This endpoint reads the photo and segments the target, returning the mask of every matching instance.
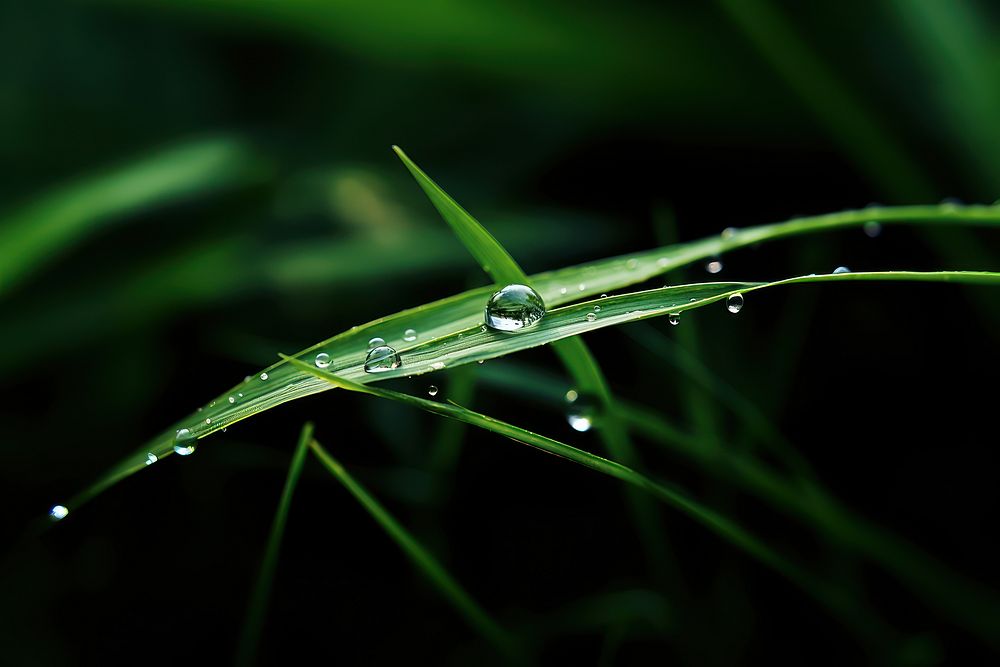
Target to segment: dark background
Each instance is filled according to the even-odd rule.
[[[995,5],[924,0],[839,4],[818,10],[779,2],[543,4],[528,2],[322,2],[318,0],[3,3],[0,17],[0,227],[64,187],[179,144],[218,140],[241,156],[202,191],[149,204],[51,249],[32,272],[0,295],[0,493],[4,555],[0,563],[0,662],[7,664],[177,664],[186,660],[231,662],[290,456],[303,422],[431,550],[482,605],[551,664],[647,664],[857,663],[964,664],[997,658],[990,648],[871,565],[851,558],[809,529],[640,438],[645,469],[734,518],[803,565],[845,582],[892,633],[864,644],[796,587],[669,507],[661,514],[672,557],[665,585],[653,580],[616,481],[484,432],[468,430],[453,474],[432,475],[427,458],[443,427],[439,419],[398,405],[336,391],[288,404],[215,435],[190,459],[172,457],[122,482],[41,535],[32,523],[169,424],[273,360],[357,324],[486,282],[388,148],[396,143],[492,231],[531,272],[714,234],[721,230],[880,203],[994,202],[1000,194],[1000,62]],[[997,590],[996,390],[997,298],[992,288],[857,282],[754,292],[736,318],[721,306],[640,327],[644,335],[672,339],[763,411],[850,509],[917,546],[986,590]],[[341,486],[311,459],[295,494],[261,646],[260,663],[465,664],[499,662]],[[889,226],[875,239],[856,229],[780,241],[726,256],[720,279],[765,280],[834,269],[999,269],[996,232]],[[699,432],[690,404],[702,389],[622,327],[586,336],[618,395],[654,409],[681,428]],[[571,387],[554,355],[544,348],[480,366],[474,409],[599,453],[597,435],[570,430],[559,407],[490,380],[544,371],[555,396]],[[709,396],[716,436],[735,447],[747,438],[740,421]],[[431,381],[450,391],[448,373],[398,385],[420,394]],[[698,264],[667,281],[711,279]]]

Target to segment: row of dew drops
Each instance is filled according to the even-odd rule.
[[[515,333],[536,325],[546,314],[545,302],[533,288],[520,284],[510,284],[495,292],[487,302],[484,313],[485,325],[482,330],[490,329],[506,333]],[[596,420],[598,401],[570,389],[565,396],[567,407],[567,421],[572,428],[581,432],[590,431]],[[403,364],[399,353],[382,338],[374,337],[368,341],[368,349],[363,370],[368,373],[381,373],[397,369]],[[197,439],[191,429],[181,428],[176,432],[173,449],[179,456],[190,456],[197,449]],[[728,312],[736,314],[744,307],[744,297],[739,292],[727,296],[726,305]],[[70,512],[66,506],[58,504],[49,509],[49,517],[54,521],[63,520]],[[333,362],[327,352],[319,352],[313,360],[318,369],[327,369]],[[881,224],[871,221],[862,226],[866,235],[873,238],[881,234]],[[711,274],[719,274],[723,268],[722,260],[715,258],[706,263],[705,270]],[[418,336],[416,330],[409,328],[404,331],[403,341],[414,342]],[[593,311],[585,316],[588,322],[595,322],[601,309],[600,305],[595,305]],[[734,238],[739,231],[734,228],[726,228],[720,235],[727,240]],[[158,461],[158,455],[148,451],[144,465],[150,465]],[[670,313],[667,320],[672,326],[680,323],[679,313]],[[639,264],[635,258],[626,261],[627,269],[634,270]],[[427,392],[432,398],[440,392],[437,386],[429,385]],[[234,405],[244,394],[239,391],[236,396],[228,396],[228,402]],[[839,266],[832,272],[837,274],[850,272],[847,267]],[[258,378],[263,382],[269,379],[268,372],[261,372]],[[205,425],[211,425],[211,418],[205,418]],[[579,291],[585,291],[585,284],[580,284]],[[665,258],[658,261],[661,266],[666,264]],[[567,288],[562,288],[560,293],[567,294]]]

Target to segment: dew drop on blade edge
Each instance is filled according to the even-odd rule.
[[[323,352],[316,354],[314,362],[317,367],[321,369],[327,369],[330,365],[330,354]]]
[[[484,314],[486,326],[497,331],[514,332],[536,325],[544,316],[546,311],[544,302],[537,292],[527,285],[512,284],[504,287],[493,294],[488,300]]]
[[[364,368],[365,372],[370,373],[378,373],[390,371],[400,367],[401,363],[400,357],[394,348],[386,345],[382,345],[374,348],[369,351],[365,361]]]
[[[739,312],[742,308],[744,304],[744,299],[742,294],[737,293],[729,296],[726,301],[727,310],[734,314]]]

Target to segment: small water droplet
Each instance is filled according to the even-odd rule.
[[[251,375],[250,377],[249,375],[244,377],[244,383],[249,382],[251,379]]]
[[[323,352],[316,354],[314,362],[317,367],[321,369],[325,369],[329,367],[331,362],[330,354]]]
[[[193,453],[197,446],[197,442],[190,430],[186,428],[182,428],[177,431],[173,448],[178,455],[187,456]]]
[[[634,258],[629,258],[626,263],[626,268],[631,271],[636,269],[638,265],[638,260]]]
[[[268,378],[269,377],[267,373],[266,372],[262,372],[260,375],[261,382],[262,381],[266,381]]]
[[[205,424],[208,425],[210,425],[212,422],[211,418],[206,418],[205,420]]]
[[[594,307],[594,311],[596,312],[600,312],[601,308],[599,305],[595,305]]]
[[[371,349],[385,345],[385,340],[379,337],[372,337],[368,342],[368,348]]]
[[[593,427],[596,420],[597,412],[597,402],[589,396],[585,394],[581,395],[574,390],[570,390],[566,395],[567,405],[566,417],[569,424],[574,430],[581,432],[589,431]]]
[[[158,461],[158,457],[152,452],[148,452],[146,458],[145,465],[150,465]]]
[[[417,333],[413,328],[409,328],[404,331],[404,341],[409,342],[414,342],[417,338]]]
[[[947,197],[942,200],[940,205],[943,210],[949,212],[954,212],[960,207],[964,205],[964,202],[960,199],[953,197]]]
[[[585,283],[580,283],[578,286],[578,291],[582,292],[585,291],[586,287]]]
[[[734,314],[739,312],[742,308],[744,304],[744,298],[741,294],[737,293],[731,295],[727,298],[726,305],[729,312]]]
[[[600,296],[601,299],[604,299],[608,297],[609,296],[605,293],[602,293]]]
[[[401,360],[395,349],[389,346],[381,345],[370,350],[366,358],[364,369],[366,373],[377,373],[390,371],[398,368],[401,364]]]
[[[49,512],[50,519],[53,521],[59,521],[65,518],[69,513],[69,509],[62,505],[54,505]]]
[[[672,313],[668,315],[668,321],[670,325],[675,326],[680,323],[680,315],[676,313]]]
[[[430,385],[427,390],[429,395],[432,397],[436,396],[438,393],[438,387],[434,385]]]
[[[563,287],[561,288],[560,289],[560,294],[562,295],[566,295],[568,291],[567,288]]]
[[[236,402],[236,398],[233,396],[229,396],[228,398],[228,402],[231,404],[233,404]]]
[[[591,312],[592,313],[587,313],[586,318],[587,322],[593,322],[597,319],[597,315],[595,313]]]
[[[876,238],[881,234],[882,230],[882,226],[879,222],[875,221],[869,221],[864,223],[863,228],[865,234],[870,238]]]
[[[238,392],[238,397],[242,398],[244,395],[241,391],[239,394]]]
[[[485,324],[495,330],[507,332],[514,332],[533,326],[545,316],[545,305],[541,297],[531,288],[525,285],[512,284],[504,287],[493,294],[488,301],[485,310]]]
[[[721,236],[722,240],[729,240],[733,239],[737,235],[738,231],[735,227],[727,227],[721,232]]]
[[[850,269],[848,267],[844,266],[838,266],[833,270],[833,274],[841,274],[850,273]]]
[[[481,365],[485,363],[485,360],[478,360],[478,362],[477,363]]]
[[[442,362],[436,362],[432,363],[432,369],[437,370],[441,370],[445,368],[445,364]]]
[[[716,274],[722,271],[723,266],[722,262],[718,260],[713,260],[708,262],[705,266],[706,271],[711,274]]]

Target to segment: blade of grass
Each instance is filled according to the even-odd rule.
[[[206,191],[241,184],[258,177],[262,166],[246,145],[231,138],[218,138],[177,146],[154,153],[101,174],[78,180],[46,194],[3,217],[0,223],[0,297],[77,242],[104,226],[138,210]]]
[[[277,565],[280,548],[294,491],[300,477],[313,433],[313,423],[307,422],[303,427],[290,464],[275,516],[273,520],[260,571],[250,599],[247,615],[239,643],[236,664],[247,666],[254,663]]]
[[[466,619],[470,626],[510,659],[521,659],[520,650],[513,638],[490,617],[446,570],[397,520],[347,472],[345,468],[314,439],[310,439],[309,446],[316,457],[327,469],[355,498],[364,507],[418,569],[422,571],[448,601]]]
[[[530,279],[512,256],[485,228],[421,170],[398,146],[392,147],[442,216],[484,271],[498,284],[518,283],[532,286]],[[607,418],[603,428],[598,431],[598,436],[612,456],[628,465],[637,465],[638,457],[627,433],[609,407],[613,398],[608,384],[598,363],[580,336],[553,342],[553,348],[578,387],[578,391],[595,397]],[[647,553],[648,564],[662,585],[670,578],[668,572],[669,552],[665,538],[659,527],[658,511],[646,496],[628,487],[626,495],[641,541]],[[680,578],[673,577],[676,586]]]
[[[657,482],[637,471],[624,465],[454,404],[439,403],[407,394],[361,384],[318,369],[292,357],[280,355],[287,361],[301,370],[333,386],[401,402],[435,414],[464,422],[592,469],[636,487],[679,510],[717,535],[796,584],[835,614],[853,631],[870,638],[878,623],[869,613],[837,589],[831,587],[785,558],[731,520],[673,488]]]
[[[446,323],[435,320],[442,312],[430,307],[431,328],[451,329],[451,333],[425,342],[407,343],[400,340],[398,350],[404,360],[403,365],[394,370],[372,375],[363,371],[367,336],[380,331],[374,324],[353,329],[332,340],[330,347],[315,346],[299,353],[298,358],[329,350],[331,371],[363,383],[398,377],[422,374],[510,354],[602,328],[702,307],[725,299],[731,294],[805,283],[874,281],[949,282],[961,284],[1000,285],[1000,272],[874,272],[804,276],[767,283],[709,283],[661,288],[600,299],[601,316],[590,322],[585,315],[593,313],[593,303],[580,303],[552,310],[537,325],[516,335],[507,335],[482,330],[477,318],[472,326],[460,328],[467,320]],[[221,396],[200,412],[195,412],[123,460],[103,477],[70,500],[71,508],[76,508],[121,479],[146,468],[146,456],[148,451],[161,458],[171,454],[176,430],[186,427],[195,438],[202,438],[229,425],[286,402],[327,390],[331,387],[283,361],[252,377]],[[419,322],[420,308],[407,312],[404,322]],[[380,321],[392,320],[397,324],[401,321],[397,315]],[[391,335],[402,337],[402,331]]]

